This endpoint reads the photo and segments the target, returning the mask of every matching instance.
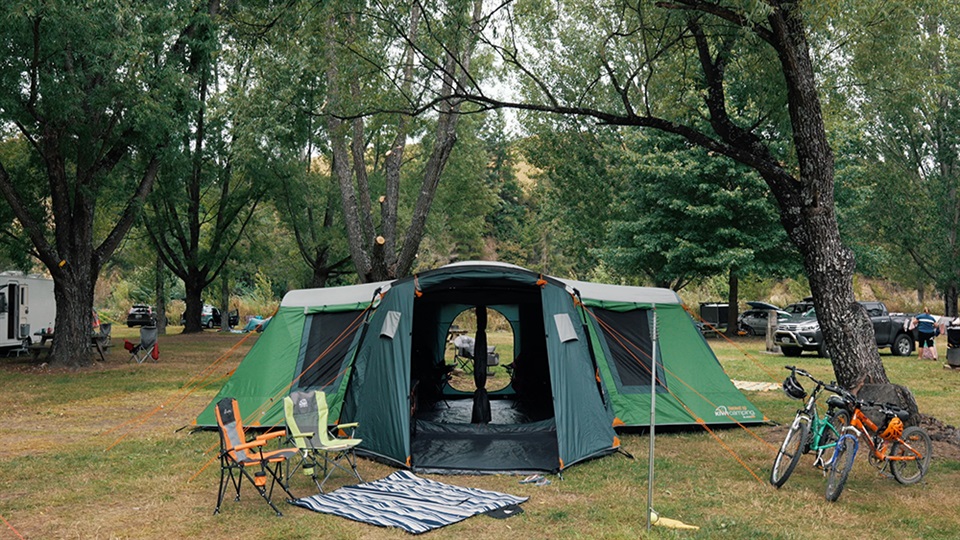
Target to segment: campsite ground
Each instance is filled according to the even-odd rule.
[[[181,430],[210,399],[255,339],[206,331],[201,335],[162,337],[160,363],[130,364],[122,347],[113,347],[106,362],[83,372],[54,371],[25,359],[0,359],[0,382],[4,390],[0,435],[7,444],[0,461],[0,538],[135,538],[407,538],[407,534],[284,506],[284,517],[277,519],[247,488],[243,502],[226,501],[220,516],[212,516],[218,473],[215,461],[216,434]],[[529,496],[524,514],[503,521],[480,516],[429,534],[434,538],[469,537],[476,540],[510,537],[531,538],[785,538],[960,538],[960,453],[955,443],[936,441],[933,465],[924,483],[906,487],[880,475],[860,456],[843,495],[836,504],[823,501],[824,480],[806,457],[789,482],[777,491],[766,482],[771,460],[797,405],[777,390],[746,394],[776,425],[705,432],[698,428],[657,434],[654,506],[663,516],[701,526],[700,531],[645,530],[648,440],[645,434],[623,434],[623,446],[635,459],[617,455],[574,466],[548,486],[521,485],[515,476],[435,476],[444,482]],[[952,425],[960,425],[960,371],[945,370],[940,363],[890,356],[882,353],[890,378],[912,388],[922,411]],[[785,357],[764,353],[762,340],[742,339],[732,342],[712,338],[711,343],[732,379],[773,382],[783,380]],[[807,355],[791,360],[825,379],[832,378],[828,361]],[[360,469],[366,480],[387,476],[391,468],[361,459]],[[311,494],[307,478],[296,478],[294,493]],[[127,329],[116,329],[118,343]]]

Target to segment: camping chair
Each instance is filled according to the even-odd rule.
[[[454,350],[454,365],[465,373],[470,374],[473,372],[473,358],[474,340],[469,336],[463,335],[459,335],[453,340]]]
[[[275,485],[279,484],[291,499],[295,499],[284,482],[280,470],[284,462],[298,454],[298,450],[293,447],[265,452],[263,448],[270,439],[285,436],[286,431],[277,431],[264,434],[247,442],[238,405],[234,398],[226,397],[218,402],[215,410],[220,434],[220,455],[221,471],[217,505],[214,514],[218,514],[225,495],[228,483],[232,482],[236,492],[235,500],[239,501],[242,482],[245,477],[278,516],[283,515],[271,500]],[[251,474],[249,468],[257,469]],[[269,488],[267,485],[269,475]]]
[[[309,392],[294,391],[284,399],[285,420],[292,439],[302,455],[301,464],[304,474],[310,475],[322,494],[323,485],[337,469],[353,475],[362,483],[362,479],[357,470],[354,450],[363,440],[352,438],[352,431],[357,427],[357,423],[339,424],[333,427],[338,430],[351,429],[351,438],[341,439],[330,436],[328,429],[328,411],[325,394],[321,391]],[[322,481],[318,481],[316,466],[322,458],[324,476]],[[344,460],[350,469],[345,466]]]
[[[474,367],[474,349],[475,343],[474,339],[468,336],[458,336],[453,342],[455,349],[454,359],[456,367],[468,374],[473,373]],[[498,365],[499,361],[499,355],[496,351],[496,346],[487,346],[487,357],[488,375],[493,374],[490,370],[490,366]]]
[[[159,349],[157,339],[158,332],[156,326],[142,326],[140,329],[140,342],[135,344],[125,339],[124,342],[124,348],[131,353],[130,360],[136,360],[138,364],[144,363],[148,356],[157,361],[159,357]]]

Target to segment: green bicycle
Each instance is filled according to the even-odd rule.
[[[792,373],[784,380],[783,389],[786,395],[793,399],[806,400],[804,407],[799,409],[774,461],[770,479],[772,485],[779,489],[787,481],[799,462],[801,455],[812,451],[816,452],[815,467],[822,468],[825,472],[832,471],[835,466],[846,466],[847,460],[840,459],[848,450],[848,445],[837,445],[845,418],[839,411],[831,407],[823,417],[819,416],[816,402],[823,389],[839,394],[843,392],[842,388],[816,379],[809,373],[794,366],[784,366]],[[798,375],[806,377],[815,383],[814,389],[808,396],[796,377]],[[825,461],[824,456],[828,450],[830,458]]]

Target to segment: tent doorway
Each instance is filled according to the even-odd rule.
[[[448,332],[444,361],[450,369],[448,384],[450,388],[458,392],[473,394],[477,387],[473,375],[475,364],[474,349],[476,330],[476,308],[470,308],[458,314]],[[487,336],[488,354],[487,378],[485,388],[491,393],[505,390],[510,385],[515,336],[511,325],[507,318],[493,307],[488,310]]]
[[[550,382],[548,354],[544,334],[544,312],[538,286],[506,282],[493,293],[489,288],[475,294],[461,288],[453,295],[450,290],[428,291],[415,301],[412,334],[411,377],[413,412],[411,423],[411,455],[413,466],[420,471],[531,471],[554,470],[560,461]],[[452,343],[448,345],[451,326],[465,331],[476,347],[473,355],[478,361],[472,365],[455,363]],[[478,348],[482,343],[497,348],[488,352],[499,355],[497,365],[486,368]]]

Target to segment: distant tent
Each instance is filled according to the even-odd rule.
[[[325,390],[332,420],[361,423],[356,435],[364,441],[357,451],[421,471],[557,471],[581,461],[613,452],[620,446],[614,427],[649,425],[650,364],[657,367],[657,425],[758,423],[764,416],[735,388],[672,290],[609,285],[551,278],[509,264],[486,263],[457,263],[397,281],[288,292],[269,326],[213,401],[197,418],[198,426],[215,426],[213,406],[223,396],[236,397],[248,425],[272,426],[282,424],[282,398],[293,390]],[[445,383],[451,367],[444,361],[448,332],[457,315],[471,309],[477,310],[476,366],[486,366],[486,338],[481,321],[488,309],[504,315],[514,332],[513,358],[500,360],[512,368],[511,384],[501,391],[486,392],[486,368],[474,369],[475,393],[458,392]],[[654,308],[657,322],[657,359],[652,361]]]

